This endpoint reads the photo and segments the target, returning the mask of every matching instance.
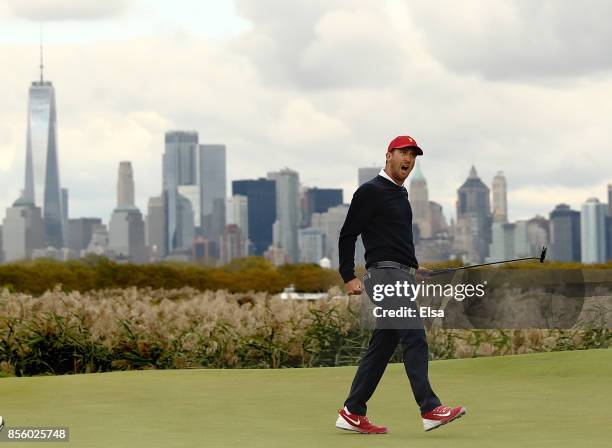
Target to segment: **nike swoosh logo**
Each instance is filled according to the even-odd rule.
[[[451,411],[450,410],[448,411],[447,412],[443,414],[435,413],[432,415],[440,417],[445,417],[450,415]]]
[[[357,421],[353,421],[352,419],[345,415],[342,416],[347,420],[347,421],[355,426],[360,426],[360,422],[357,418]]]

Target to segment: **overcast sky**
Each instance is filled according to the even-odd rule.
[[[345,202],[349,202],[356,187],[358,166],[382,166],[387,143],[398,134],[413,135],[425,152],[420,164],[428,182],[430,199],[442,204],[447,218],[454,214],[456,192],[473,163],[487,186],[499,169],[507,176],[510,220],[548,214],[559,201],[577,207],[592,195],[606,202],[606,184],[612,183],[610,131],[612,116],[612,1],[537,0],[388,1],[374,0],[173,0],[0,0],[0,217],[18,196],[23,184],[28,86],[38,77],[39,29],[42,23],[45,45],[45,78],[54,82],[57,98],[61,185],[70,189],[70,217],[101,216],[106,223],[114,207],[118,164],[123,160],[133,161],[138,205],[145,214],[147,198],[160,194],[164,130],[174,129],[198,130],[201,143],[225,143],[228,148],[228,180],[260,177],[286,166],[299,171],[302,185],[344,189]]]

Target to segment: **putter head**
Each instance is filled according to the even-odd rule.
[[[547,248],[547,246],[543,246],[542,249],[542,251],[540,257],[540,263],[543,263],[545,259]]]

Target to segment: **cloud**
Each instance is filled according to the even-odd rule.
[[[247,57],[261,72],[264,81],[277,86],[284,85],[306,90],[360,88],[374,88],[414,80],[416,76],[427,77],[441,68],[461,76],[477,75],[488,80],[503,81],[550,86],[609,71],[612,66],[612,55],[607,49],[612,33],[606,19],[612,12],[612,4],[604,0],[595,0],[586,7],[569,0],[543,0],[539,2],[524,0],[467,0],[451,14],[444,4],[422,0],[390,0],[385,2],[332,0],[325,2],[285,2],[277,0],[265,0],[263,8],[260,1],[240,0],[237,4],[237,13],[250,22],[251,29],[234,42],[233,49]],[[265,11],[274,11],[279,15],[270,15]]]
[[[401,46],[394,39],[392,12],[388,6],[375,2],[358,0],[354,1],[339,0],[330,2],[312,1],[286,2],[275,0],[265,0],[263,8],[260,1],[243,0],[237,2],[237,12],[251,23],[252,29],[235,41],[234,49],[247,57],[261,69],[264,79],[272,83],[284,83],[310,89],[326,88],[371,87],[392,81],[401,76],[401,60],[406,57]],[[274,16],[262,12],[275,11]]]
[[[586,75],[599,71],[609,71],[612,67],[612,54],[608,51],[612,36],[612,29],[607,20],[612,14],[612,3],[605,0],[597,0],[581,3],[570,0],[542,0],[538,1],[522,0],[465,0],[452,14],[439,3],[420,0],[407,0],[406,5],[433,55],[451,70],[477,74],[490,79],[523,82],[539,82]]]
[[[314,37],[311,43],[305,47],[299,58],[296,67],[301,84],[306,86],[325,87],[378,86],[397,81],[401,75],[402,61],[407,56],[401,46],[394,40],[392,30],[387,28],[388,18],[382,9],[364,10],[337,9],[323,15],[314,26]],[[367,64],[364,59],[367,54]]]
[[[272,122],[268,128],[268,134],[271,140],[280,145],[286,146],[319,145],[326,140],[331,142],[340,140],[349,136],[350,131],[348,127],[338,119],[318,111],[311,102],[303,98],[293,98],[286,104],[280,112],[279,117]]]
[[[272,0],[237,0],[235,5],[236,13],[250,23],[251,29],[240,36],[232,43],[232,50],[243,54],[260,69],[265,80],[277,85],[290,84],[296,82],[294,78],[300,55],[305,47],[311,42],[314,34],[314,24],[318,19],[329,7],[325,0],[298,0],[291,2]],[[269,13],[274,10],[274,14]]]
[[[509,206],[512,219],[547,213],[558,203],[566,202],[577,208],[587,196],[604,196],[612,158],[608,136],[610,107],[604,99],[612,95],[612,75],[595,67],[587,66],[578,78],[557,82],[575,75],[541,76],[537,82],[531,81],[539,72],[518,55],[514,74],[502,79],[490,53],[499,34],[523,38],[525,14],[515,3],[499,4],[500,12],[490,11],[477,2],[469,2],[446,23],[448,12],[440,2],[429,6],[414,2],[314,1],[238,1],[238,12],[249,21],[249,29],[234,39],[209,41],[190,33],[83,43],[79,41],[46,47],[45,72],[57,89],[61,184],[71,190],[71,216],[98,215],[107,220],[114,206],[117,165],[121,160],[132,160],[135,172],[137,204],[145,211],[147,198],[160,194],[164,131],[171,129],[196,129],[203,143],[226,143],[229,180],[256,178],[286,166],[299,171],[302,185],[343,188],[348,201],[356,187],[358,167],[383,164],[385,149],[392,136],[412,134],[425,152],[420,164],[428,181],[430,198],[442,204],[447,217],[454,213],[457,188],[463,183],[473,163],[487,185],[498,170],[504,170],[509,184]],[[0,59],[12,65],[0,84],[0,203],[2,209],[14,201],[23,182],[27,92],[29,81],[37,76],[37,45],[1,44]],[[597,17],[591,26],[583,21],[584,41],[601,38]],[[466,39],[473,32],[481,52],[482,60],[467,54]],[[574,7],[560,5],[569,9],[556,15],[567,17]],[[457,55],[446,55],[455,40]],[[549,57],[559,65],[558,54]]]
[[[118,16],[124,13],[128,8],[131,2],[130,0],[17,0],[7,0],[8,5],[14,16],[24,19],[41,22],[76,20],[93,20],[106,19]]]

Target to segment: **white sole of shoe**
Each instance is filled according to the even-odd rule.
[[[337,419],[335,424],[336,428],[361,434],[387,434],[385,433],[371,433],[363,431],[350,424],[343,418],[339,415]]]
[[[336,421],[335,426],[340,429],[356,432],[362,432],[358,430],[358,429],[351,425],[343,418],[339,415]]]
[[[460,418],[466,414],[466,409],[462,408],[460,412],[456,416],[451,419],[445,420],[437,420],[423,419],[424,430],[427,432],[435,429]]]

